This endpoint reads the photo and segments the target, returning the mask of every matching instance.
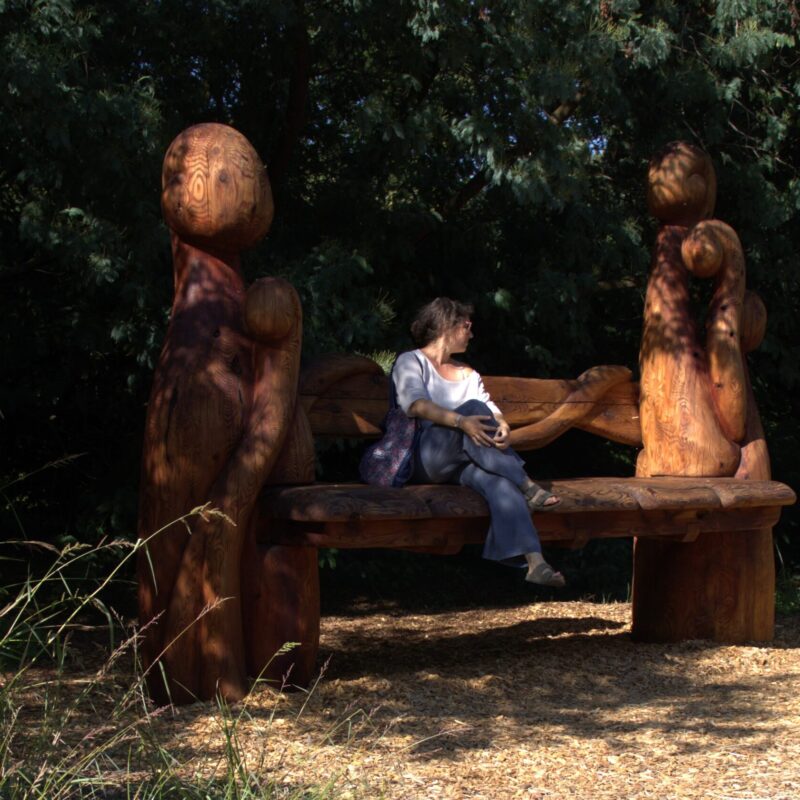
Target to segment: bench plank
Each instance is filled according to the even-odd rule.
[[[710,508],[721,507],[722,503],[719,496],[711,486],[698,486],[695,480],[688,481],[681,479],[679,483],[675,483],[675,479],[669,479],[668,483],[654,486],[652,481],[646,482],[640,479],[641,483],[630,484],[629,490],[643,510],[690,508]]]
[[[665,511],[602,511],[561,514],[548,513],[534,516],[540,537],[546,543],[576,548],[584,546],[590,539],[639,537],[692,542],[699,534],[723,531],[750,531],[775,524],[780,516],[780,506],[762,508]],[[440,518],[392,519],[356,519],[347,521],[293,520],[273,520],[259,529],[262,540],[275,544],[352,549],[366,548],[419,549],[443,553],[456,553],[466,544],[482,544],[486,537],[488,517],[444,517]]]
[[[587,478],[541,482],[561,497],[561,504],[546,512],[535,512],[533,516],[542,541],[575,548],[584,546],[589,539],[635,537],[692,542],[702,533],[726,531],[751,531],[770,527],[778,521],[781,507],[795,502],[795,494],[788,486],[772,481],[743,481],[731,478],[706,479],[663,477],[659,478]],[[479,544],[485,540],[488,524],[488,509],[482,497],[469,488],[452,485],[414,485],[395,490],[358,484],[320,484],[268,488],[262,493],[257,535],[260,542],[315,547],[420,549],[443,553],[457,553],[464,544]]]
[[[542,486],[559,495],[562,502],[551,510],[535,515],[561,516],[580,512],[699,509],[768,507],[790,505],[795,501],[794,491],[783,484],[771,481],[744,481],[731,478],[706,479],[673,477],[653,478],[584,478],[541,482]],[[488,509],[483,499],[470,488],[452,485],[413,485],[400,489],[374,487],[356,483],[330,484],[317,483],[307,485],[265,488],[261,498],[262,513],[266,518],[300,521],[332,521],[395,519],[488,517]]]
[[[376,372],[374,363],[362,358],[331,355],[323,357],[305,369],[299,391],[299,400],[306,412],[314,435],[363,438],[375,438],[381,435],[380,425],[387,411],[388,379],[382,372]],[[635,446],[641,446],[638,385],[629,381],[613,386],[596,402],[571,402],[566,399],[579,388],[578,380],[540,379],[494,376],[483,376],[485,386],[513,429],[542,421],[566,405],[593,407],[587,415],[575,423],[575,427],[618,442]],[[347,371],[362,370],[351,375]]]
[[[262,516],[269,518],[303,521],[339,521],[363,519],[377,520],[390,518],[400,520],[431,517],[431,511],[422,499],[413,492],[388,488],[374,487],[363,484],[315,484],[271,487],[264,490],[261,496]]]

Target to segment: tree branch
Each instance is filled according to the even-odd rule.
[[[441,210],[441,216],[446,219],[464,207],[469,201],[483,190],[488,182],[488,177],[485,169],[483,169],[471,177],[453,196],[446,201]]]
[[[482,191],[488,183],[488,178],[485,168],[473,176],[453,195],[444,203],[440,210],[441,216],[446,219],[463,208],[468,202]],[[573,99],[562,103],[551,112],[547,113],[547,117],[553,124],[561,125],[574,113],[585,93],[581,89]],[[530,154],[533,148],[529,147],[515,147],[506,154],[514,158]],[[421,238],[429,234],[425,233]]]
[[[559,105],[555,110],[548,114],[548,119],[555,124],[560,125],[574,113],[581,100],[584,96],[585,92],[581,90],[576,95],[574,99],[565,102]]]

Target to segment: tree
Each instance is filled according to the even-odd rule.
[[[472,300],[477,305],[475,363],[484,372],[570,376],[601,361],[635,365],[653,222],[646,215],[643,184],[648,157],[669,139],[687,138],[710,152],[720,177],[718,215],[738,229],[748,257],[749,283],[763,296],[771,316],[768,337],[752,368],[772,443],[777,478],[797,479],[790,457],[798,445],[798,228],[792,224],[800,198],[796,141],[798,69],[794,57],[798,15],[793,3],[775,5],[759,0],[646,4],[507,0],[485,3],[353,0],[282,2],[209,0],[97,3],[84,0],[9,0],[2,6],[1,273],[4,286],[2,336],[11,374],[0,395],[6,438],[3,472],[28,469],[65,453],[88,452],[72,469],[54,476],[46,487],[47,507],[39,517],[18,497],[16,509],[51,535],[66,528],[85,534],[113,523],[130,531],[144,400],[170,302],[168,247],[158,211],[159,165],[167,144],[184,126],[212,119],[239,127],[268,162],[276,194],[276,220],[268,241],[248,258],[249,275],[279,274],[295,282],[304,302],[306,353],[332,349],[368,351],[406,347],[406,322],[418,304],[439,293]]]

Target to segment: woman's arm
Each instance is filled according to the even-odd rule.
[[[484,446],[496,446],[502,449],[508,448],[507,433],[508,426],[503,419],[498,429],[487,423],[492,420],[492,416],[464,416],[438,405],[431,400],[423,379],[422,367],[418,358],[413,352],[407,352],[398,357],[392,373],[398,403],[408,416],[421,418],[443,426],[462,429],[476,444]],[[479,397],[490,398],[480,382],[479,389]],[[498,422],[503,418],[496,406],[492,405],[497,411]]]
[[[464,416],[455,411],[446,409],[428,399],[418,399],[411,404],[408,409],[408,415],[428,420],[436,424],[463,430],[476,444],[484,446],[496,446],[497,442],[493,437],[496,432],[494,426],[486,423],[493,418],[487,415],[480,415]]]
[[[498,426],[494,434],[493,440],[494,446],[500,449],[507,449],[510,445],[509,437],[510,433],[510,426],[501,413],[495,413],[494,417],[498,424]]]
[[[488,405],[491,410],[498,425],[493,436],[493,445],[499,449],[507,449],[510,445],[509,437],[510,433],[510,427],[498,407],[492,400],[482,381],[482,377],[478,374],[477,379],[477,390],[478,398]]]

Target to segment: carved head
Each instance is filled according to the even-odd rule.
[[[195,245],[230,252],[237,252],[252,246],[269,231],[274,209],[270,185],[264,165],[247,138],[231,127],[214,123],[206,123],[190,127],[179,134],[169,147],[165,156],[162,173],[162,208],[167,225],[181,238]]]
[[[702,149],[682,141],[677,141],[669,144],[651,159],[649,168],[647,201],[650,212],[657,218],[667,224],[691,226],[712,215],[716,199],[716,175],[710,158]]]

